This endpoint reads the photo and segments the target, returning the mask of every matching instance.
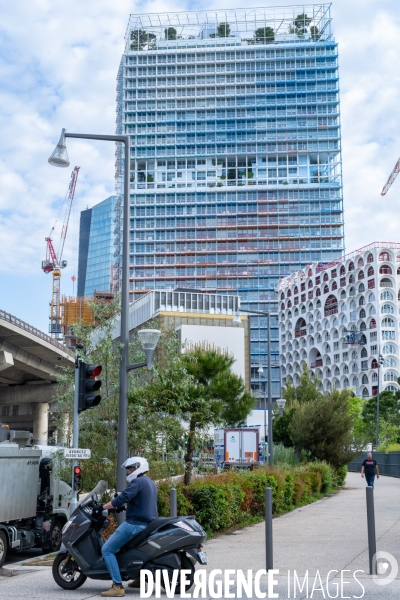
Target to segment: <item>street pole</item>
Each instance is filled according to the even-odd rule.
[[[129,325],[129,236],[130,210],[130,137],[122,135],[106,135],[76,134],[66,132],[65,137],[119,142],[124,144],[125,148],[124,163],[124,190],[123,223],[122,258],[121,277],[122,283],[121,287],[120,344],[121,342],[119,381],[118,424],[117,469],[117,492],[122,492],[126,486],[125,473],[121,466],[128,456],[128,444],[127,440],[128,426],[128,373],[127,369],[128,363]]]
[[[264,377],[264,464],[266,464],[267,460],[267,455],[269,451],[269,443],[267,447],[267,384]]]
[[[270,339],[271,335],[270,324],[270,313],[266,313],[267,319],[267,334],[268,338],[267,341],[268,363],[268,440],[269,462],[269,466],[272,470],[273,466],[273,445],[272,422],[272,408],[271,367],[271,343]]]
[[[79,379],[79,366],[80,358],[77,354],[75,361],[75,376],[74,381],[75,385],[74,392],[74,400],[73,423],[73,431],[72,448],[79,448]],[[76,508],[78,504],[78,491],[74,489],[74,467],[78,465],[78,460],[73,458],[72,463],[72,470],[71,474],[72,488],[70,508],[70,514],[72,514]]]

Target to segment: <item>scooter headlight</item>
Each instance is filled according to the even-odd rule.
[[[177,521],[179,522],[174,523],[174,525],[187,531],[194,531],[194,529],[187,524],[188,523],[181,521]]]
[[[66,532],[74,520],[76,518],[74,517],[72,518],[66,522],[62,530],[62,534],[66,533]]]

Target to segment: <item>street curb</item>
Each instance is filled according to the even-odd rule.
[[[2,567],[0,570],[0,576],[7,577],[13,577],[24,574],[31,573],[38,571],[42,571],[47,569],[51,567],[25,567],[18,565],[15,569],[15,565],[8,567]]]

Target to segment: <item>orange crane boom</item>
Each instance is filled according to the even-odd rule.
[[[399,158],[394,168],[381,192],[381,196],[384,196],[388,191],[395,180],[397,176],[400,171],[400,158]]]

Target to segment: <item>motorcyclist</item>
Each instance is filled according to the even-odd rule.
[[[126,505],[126,519],[109,538],[102,547],[102,554],[113,583],[111,588],[101,593],[102,597],[118,597],[126,595],[123,585],[117,560],[115,555],[122,546],[147,527],[149,523],[158,516],[157,505],[157,489],[155,483],[146,476],[149,469],[148,461],[142,457],[131,457],[125,461],[122,467],[127,469],[127,481],[129,485],[120,495],[104,505],[102,509],[117,509]]]

